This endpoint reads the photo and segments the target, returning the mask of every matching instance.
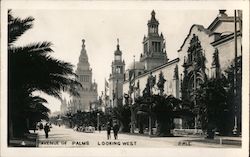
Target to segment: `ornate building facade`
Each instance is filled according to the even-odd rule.
[[[94,80],[94,82],[92,82],[92,70],[88,61],[88,57],[87,52],[85,48],[85,41],[83,38],[82,43],[82,49],[79,57],[79,61],[77,65],[76,73],[78,77],[77,80],[78,81],[81,83],[82,87],[79,87],[78,89],[80,96],[80,97],[73,96],[69,106],[70,110],[74,113],[78,111],[77,110],[81,111],[85,111],[87,112],[91,110],[91,103],[92,105],[95,101],[96,103],[98,98],[97,89],[97,85]]]
[[[149,76],[151,75],[156,76],[156,82],[158,82],[160,73],[162,73],[164,78],[166,81],[164,85],[164,94],[168,95],[172,95],[177,98],[190,101],[195,104],[195,91],[200,88],[200,84],[209,78],[217,77],[222,74],[226,75],[225,70],[229,68],[233,64],[236,57],[241,57],[242,47],[241,16],[237,17],[235,28],[234,16],[229,16],[226,14],[226,10],[220,10],[217,16],[207,28],[201,25],[194,24],[190,29],[180,48],[177,52],[170,52],[173,53],[178,53],[178,58],[168,60],[165,49],[165,45],[163,35],[158,36],[158,26],[159,22],[155,19],[155,12],[151,12],[151,18],[148,23],[148,37],[144,37],[143,44],[144,48],[139,62],[135,61],[131,64],[132,66],[127,69],[125,75],[125,80],[123,84],[123,94],[127,94],[130,92],[131,80],[131,73],[133,73],[135,77],[133,80],[135,88],[133,88],[132,99],[142,95],[146,85]],[[175,121],[178,123],[179,128],[186,127],[185,122],[179,119]],[[154,94],[158,94],[160,92],[155,84],[152,90]],[[157,56],[163,60],[156,60]],[[159,42],[156,44],[152,44],[155,42]],[[193,125],[190,127],[198,127]],[[152,61],[156,61],[153,64]]]

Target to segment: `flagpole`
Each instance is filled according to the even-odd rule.
[[[118,106],[118,78],[116,81],[116,87],[115,90],[116,88],[115,94],[116,92],[116,98],[115,96],[116,102],[116,106]]]
[[[133,68],[134,74],[133,72],[134,77],[134,81],[135,79],[135,55],[133,55],[134,66]],[[133,89],[134,93],[133,91],[134,99],[134,103],[135,101],[135,94],[134,87]],[[133,87],[134,86],[135,86],[135,82],[134,83]]]
[[[106,79],[105,77],[104,84],[104,104],[106,110],[106,91],[107,93],[106,88]]]
[[[234,125],[233,134],[236,135],[237,135],[238,130],[237,125],[237,99],[236,100],[237,96],[237,55],[238,57],[237,52],[237,19],[236,10],[234,10],[234,32],[235,48],[235,55],[234,70],[234,106],[235,104],[234,108],[235,112],[234,110],[235,114],[234,117]]]
[[[134,90],[134,85],[132,86],[132,80],[133,82],[135,78],[135,55],[132,57],[134,58],[133,61],[134,61],[133,72],[132,70],[133,73],[130,80],[130,86],[131,86],[133,87],[130,87],[130,91],[131,90],[129,95],[131,96],[129,96],[131,100],[130,102],[131,114],[131,133],[134,133],[135,127],[135,117],[132,105],[132,93]],[[134,98],[135,100],[135,96],[134,94]],[[132,79],[133,77],[133,80]]]

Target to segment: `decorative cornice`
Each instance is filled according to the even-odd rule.
[[[218,25],[223,22],[234,22],[234,17],[229,17],[225,16],[227,17],[216,17],[213,22],[209,25],[207,29],[211,31],[214,31],[215,27],[216,29]]]
[[[209,43],[213,46],[217,46],[218,45],[226,42],[234,39],[234,33],[233,33],[231,34],[230,34],[221,38],[217,40],[212,42],[213,43]],[[241,37],[242,35],[242,34],[239,30],[237,33],[237,37]]]

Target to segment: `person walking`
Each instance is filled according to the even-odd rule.
[[[109,121],[107,124],[107,138],[108,140],[111,139],[111,125]]]
[[[37,127],[37,126],[36,122],[34,122],[33,125],[33,130],[35,134]]]
[[[40,130],[44,129],[43,125],[40,121],[39,128]]]
[[[113,127],[114,136],[115,140],[118,139],[119,126],[118,123],[115,123]]]
[[[50,128],[47,122],[46,125],[44,127],[45,137],[48,138],[48,133],[50,130]]]
[[[99,134],[101,131],[101,125],[98,126]]]

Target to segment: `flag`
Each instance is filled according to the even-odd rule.
[[[112,93],[114,94],[112,94],[113,96],[113,102],[115,99],[116,95],[114,91],[114,89]]]
[[[242,16],[243,18],[242,10],[237,10],[239,21],[239,27],[241,34],[242,32]]]
[[[105,88],[109,88],[109,84],[107,80],[105,78]]]
[[[131,70],[130,72],[129,70],[129,78],[130,86],[133,87],[134,87],[135,83],[135,70]]]
[[[109,84],[107,80],[105,78],[105,84],[104,91],[105,89],[104,94],[106,96],[109,89]]]

